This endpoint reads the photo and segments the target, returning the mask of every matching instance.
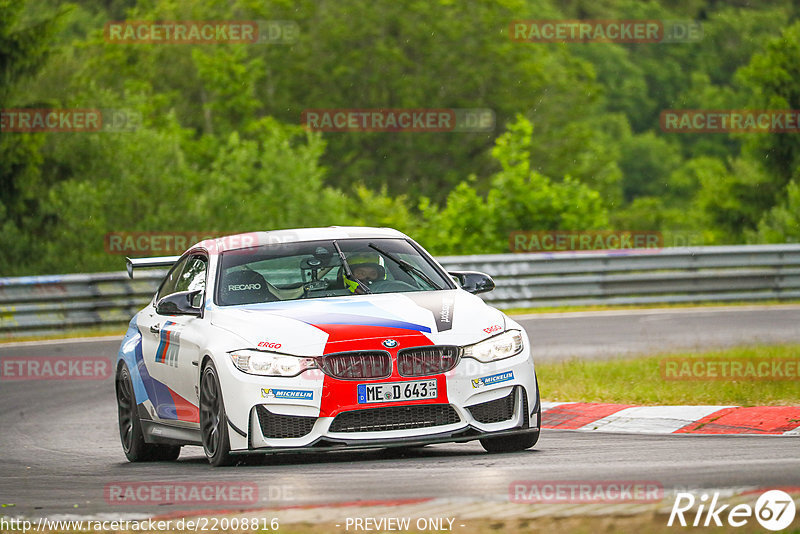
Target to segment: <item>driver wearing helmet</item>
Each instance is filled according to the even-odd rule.
[[[354,278],[355,278],[367,287],[371,287],[375,281],[382,281],[386,279],[386,271],[382,264],[382,258],[378,255],[371,255],[370,253],[369,257],[362,255],[357,255],[351,258],[348,258],[348,262]],[[350,292],[356,294],[363,294],[364,292],[355,280],[351,280],[344,272],[342,276],[345,285]]]

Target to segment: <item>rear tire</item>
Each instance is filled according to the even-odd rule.
[[[122,365],[117,373],[116,384],[116,392],[118,408],[118,422],[122,447],[127,459],[131,462],[158,461],[173,461],[177,459],[180,453],[181,446],[149,444],[144,440],[141,422],[138,415],[138,406],[135,400],[135,395],[129,370],[126,365]]]
[[[204,451],[210,464],[215,467],[230,465],[235,461],[230,452],[230,446],[227,421],[221,389],[215,367],[211,360],[204,366],[200,382],[200,394],[199,405],[201,434]]]

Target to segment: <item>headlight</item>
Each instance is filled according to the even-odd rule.
[[[463,356],[474,358],[481,362],[486,363],[511,357],[521,352],[523,348],[523,339],[522,332],[518,330],[510,330],[501,334],[475,344],[463,348]]]
[[[258,375],[291,377],[296,376],[308,369],[317,368],[316,359],[307,357],[300,357],[289,355],[251,350],[238,350],[230,353],[234,365],[240,370],[246,373]]]

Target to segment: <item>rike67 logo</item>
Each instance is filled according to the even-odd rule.
[[[719,493],[715,491],[711,497],[705,492],[698,498],[692,493],[680,492],[676,496],[667,525],[671,526],[675,525],[699,527],[720,526],[740,527],[745,525],[754,517],[763,528],[772,531],[780,531],[790,526],[795,518],[796,507],[791,495],[781,490],[769,490],[759,496],[754,506],[744,503],[733,505],[719,503]]]

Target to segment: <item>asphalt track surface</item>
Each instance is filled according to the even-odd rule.
[[[797,437],[757,436],[626,435],[545,430],[535,449],[515,454],[487,455],[478,443],[436,445],[408,451],[382,450],[249,457],[245,464],[230,468],[214,469],[208,465],[199,447],[185,447],[178,461],[169,463],[130,464],[125,461],[118,438],[113,380],[100,381],[0,381],[0,504],[14,504],[14,508],[0,508],[0,514],[51,517],[61,514],[117,517],[172,513],[199,507],[173,504],[142,506],[109,505],[104,498],[105,485],[126,482],[246,482],[258,485],[258,508],[372,500],[410,499],[432,497],[507,499],[510,483],[521,480],[574,480],[655,481],[666,489],[800,486],[800,457]],[[572,356],[607,357],[662,350],[771,342],[800,342],[800,307],[750,308],[599,313],[522,318],[540,360]],[[119,340],[85,341],[0,345],[0,357],[41,356],[106,356],[113,362]],[[205,509],[235,509],[240,507],[223,503],[200,506]]]

